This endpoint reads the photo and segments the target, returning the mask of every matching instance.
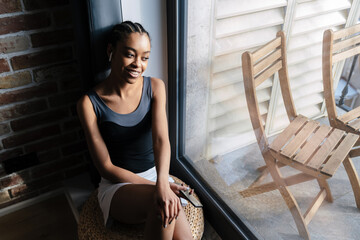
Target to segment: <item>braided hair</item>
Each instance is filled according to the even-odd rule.
[[[150,36],[149,34],[140,23],[128,21],[125,21],[121,23],[114,26],[111,31],[110,34],[108,42],[113,46],[115,47],[117,42],[120,41],[124,41],[131,33],[135,33],[146,34],[150,41]]]

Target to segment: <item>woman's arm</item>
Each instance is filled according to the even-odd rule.
[[[152,123],[153,145],[156,169],[158,174],[156,185],[156,199],[162,211],[162,214],[164,227],[172,222],[174,218],[177,218],[181,208],[180,198],[174,193],[181,189],[186,189],[186,187],[171,184],[171,188],[168,178],[169,177],[170,157],[171,153],[168,132],[168,127],[166,113],[166,95],[165,86],[162,80],[154,78],[151,79],[153,92],[152,115]]]
[[[153,146],[154,152],[155,162],[157,173],[157,185],[169,185],[168,176],[169,178],[170,157],[171,153],[170,149],[170,145],[168,133],[168,126],[166,112],[166,95],[165,86],[162,80],[155,78],[151,78],[153,92],[152,115],[152,124]]]
[[[155,183],[145,179],[125,169],[113,165],[110,159],[109,153],[100,132],[98,127],[97,120],[92,104],[88,96],[84,95],[78,102],[77,105],[77,109],[78,115],[84,131],[90,154],[93,160],[94,164],[98,170],[101,176],[108,180],[112,182],[127,182],[139,184],[150,184],[154,185]]]

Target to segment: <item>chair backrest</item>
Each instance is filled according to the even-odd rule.
[[[256,88],[260,85],[267,79],[273,76],[277,71],[279,75],[281,90],[287,114],[290,121],[291,121],[297,116],[290,88],[288,76],[286,56],[286,39],[283,31],[279,31],[276,38],[254,52],[245,52],[242,56],[242,67],[247,104],[253,128],[259,145],[261,150],[262,151],[266,150],[268,143],[265,133],[259,109],[258,99],[256,93]]]
[[[323,37],[322,67],[323,76],[324,92],[324,96],[326,103],[329,118],[330,122],[334,123],[336,126],[336,122],[335,120],[337,116],[336,109],[334,92],[333,79],[333,64],[340,61],[351,57],[355,55],[360,53],[360,45],[358,45],[360,42],[360,23],[351,27],[342,29],[335,32],[330,29],[325,31]]]

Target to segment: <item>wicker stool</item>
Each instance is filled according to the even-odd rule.
[[[86,202],[83,207],[79,217],[78,230],[78,234],[79,240],[88,240],[92,239],[101,240],[114,239],[118,240],[133,239],[144,239],[144,232],[145,224],[132,225],[128,224],[121,224],[115,220],[110,229],[104,226],[102,213],[98,203],[97,194],[97,190],[95,190]],[[200,240],[203,234],[204,228],[204,220],[202,208],[195,208],[190,202],[184,209],[184,210],[192,232],[193,239]],[[184,183],[179,179],[173,176],[172,176],[176,183]],[[197,199],[199,197],[194,194]]]

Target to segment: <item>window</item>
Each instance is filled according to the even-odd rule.
[[[248,113],[242,78],[241,57],[243,52],[253,50],[275,38],[277,31],[284,30],[287,37],[287,51],[290,82],[296,107],[299,113],[312,118],[320,118],[325,116],[321,68],[322,36],[325,29],[338,29],[355,24],[359,16],[359,1],[353,0],[241,0],[188,0],[168,4],[168,10],[173,6],[177,11],[177,15],[168,15],[168,35],[171,29],[177,28],[177,45],[169,46],[170,61],[169,66],[170,132],[172,127],[178,130],[171,133],[172,141],[179,144],[173,149],[180,161],[198,180],[198,185],[204,184],[208,187],[201,196],[214,206],[220,202],[226,205],[221,211],[232,224],[238,226],[243,237],[274,239],[286,238],[287,234],[298,236],[297,230],[284,202],[276,190],[263,196],[243,199],[238,192],[247,187],[256,176],[256,168],[263,164],[255,139]],[[266,84],[256,92],[261,99],[260,110],[264,120],[268,123],[265,130],[269,136],[278,133],[289,123],[281,98],[278,80],[275,76],[266,80]],[[344,63],[337,65],[335,82],[339,80]],[[176,65],[171,65],[172,56],[178,56]],[[281,227],[275,230],[273,223]],[[213,194],[213,199],[205,194]]]

